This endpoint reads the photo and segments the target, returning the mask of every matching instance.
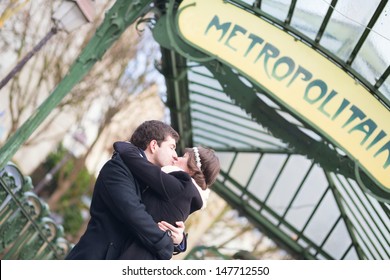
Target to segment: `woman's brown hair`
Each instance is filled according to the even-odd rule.
[[[206,147],[199,146],[195,148],[199,149],[198,150],[200,161],[201,166],[200,171],[198,167],[195,154],[195,150],[192,148],[186,148],[185,151],[189,156],[187,165],[188,165],[190,171],[194,172],[193,173],[192,177],[199,186],[204,190],[206,189],[214,183],[220,171],[220,164],[219,159],[215,153],[215,151],[211,149]]]

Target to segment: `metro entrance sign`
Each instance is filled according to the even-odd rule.
[[[315,129],[346,152],[383,190],[390,192],[390,112],[368,91],[343,70],[316,51],[285,32],[256,16],[222,0],[218,1],[200,0],[185,0],[180,4],[177,20],[179,34],[185,42],[220,60],[240,72],[292,112],[311,124]]]

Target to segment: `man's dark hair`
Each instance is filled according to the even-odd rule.
[[[163,122],[156,120],[149,120],[151,121],[146,121],[139,126],[134,132],[129,141],[143,150],[145,150],[147,146],[152,140],[156,140],[159,146],[160,146],[163,141],[170,135],[177,143],[179,140],[179,134],[169,125]]]

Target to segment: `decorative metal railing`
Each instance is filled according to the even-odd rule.
[[[63,259],[72,245],[67,240],[63,238],[63,230],[62,226],[56,224],[50,217],[50,213],[47,204],[32,191],[33,187],[30,177],[22,175],[19,169],[14,164],[8,163],[0,172],[0,259],[21,259],[25,260],[44,259]]]
[[[212,259],[225,260],[234,259],[231,257],[221,253],[216,247],[200,246],[196,246],[190,250],[184,259],[187,260],[203,260]],[[251,259],[255,259],[254,257]]]

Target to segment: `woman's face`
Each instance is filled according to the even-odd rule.
[[[182,169],[186,172],[189,173],[188,162],[188,157],[189,157],[188,153],[185,153],[183,157],[178,157],[177,161],[174,162],[174,165],[177,166]]]

